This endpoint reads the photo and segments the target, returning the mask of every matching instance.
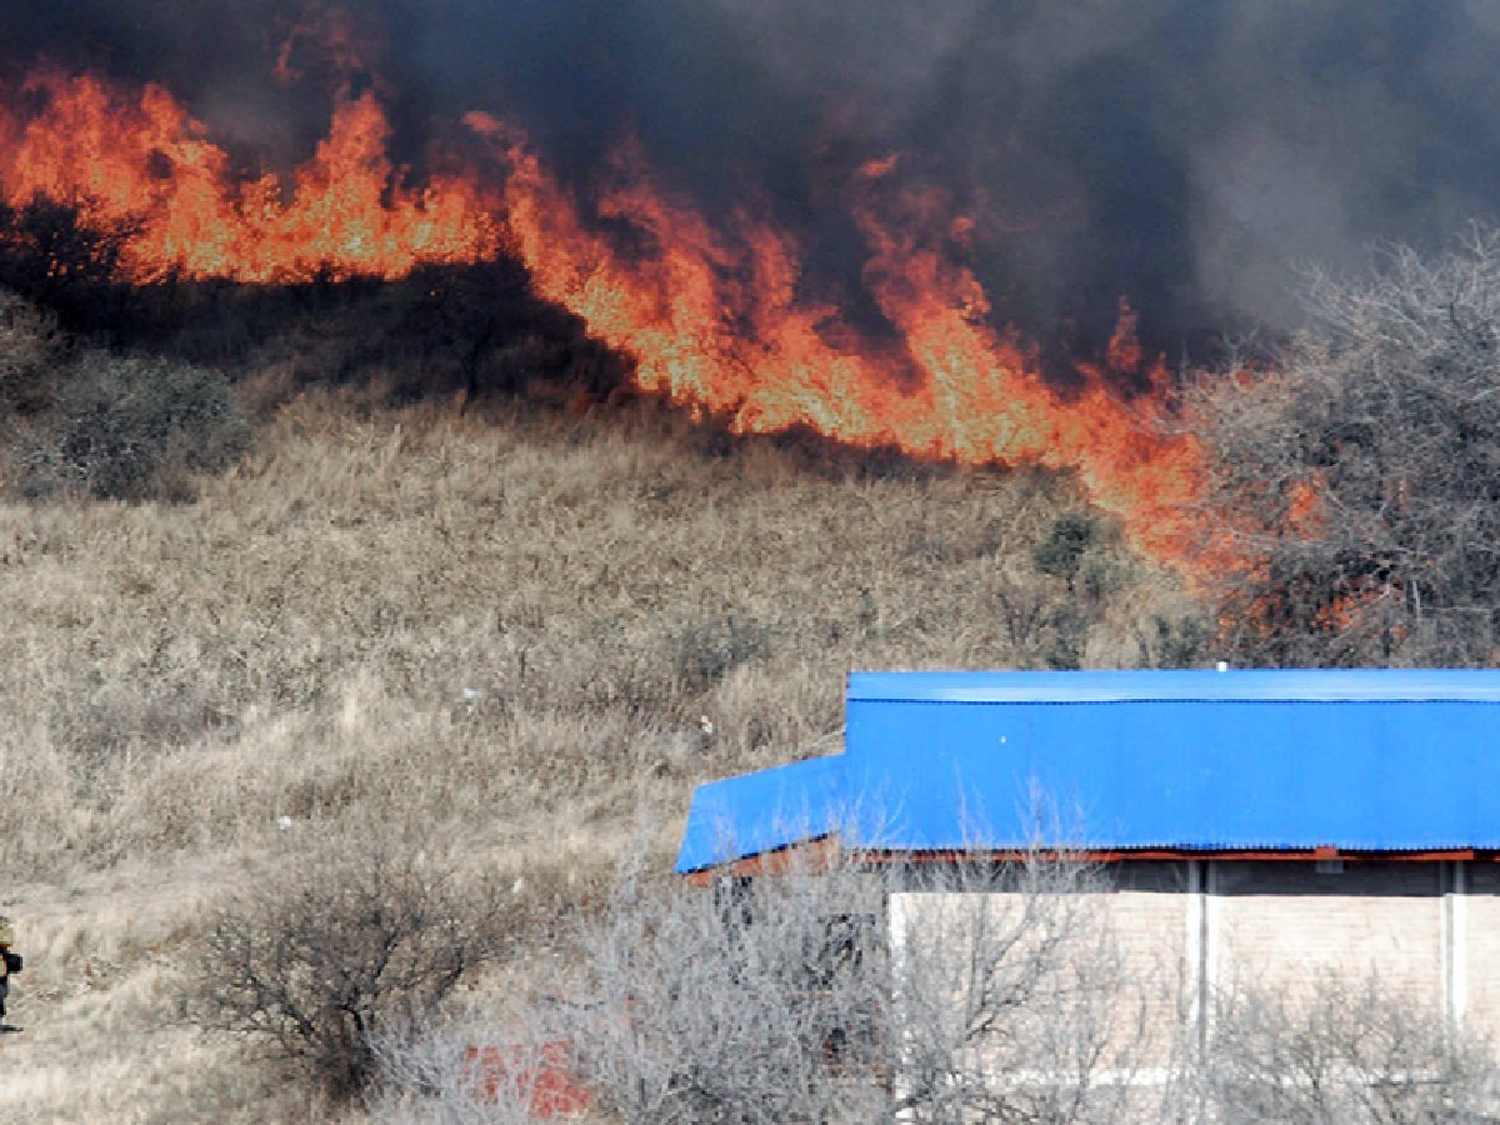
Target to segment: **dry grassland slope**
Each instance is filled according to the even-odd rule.
[[[1078,573],[1042,574],[1034,552],[1074,502],[1065,483],[1028,475],[842,467],[762,444],[725,451],[654,410],[603,419],[421,409],[386,411],[311,393],[259,428],[252,454],[227,475],[202,481],[196,503],[169,505],[68,501],[0,507],[0,843],[8,876],[0,908],[14,916],[31,964],[14,993],[13,1015],[29,1031],[0,1040],[0,1117],[9,1120],[309,1120],[325,1113],[227,1041],[184,1023],[196,943],[217,898],[308,851],[345,847],[372,832],[441,849],[514,882],[516,956],[497,979],[524,980],[532,961],[564,952],[568,912],[584,908],[642,824],[665,869],[694,781],[839,749],[843,674],[850,667],[1039,666],[1066,650],[1091,665],[1140,661],[1139,636],[1174,597],[1105,541],[1093,544]]]

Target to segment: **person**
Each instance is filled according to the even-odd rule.
[[[14,937],[13,926],[9,918],[0,914],[0,1025],[3,1025],[6,1009],[6,1000],[8,995],[10,975],[21,972],[23,962],[21,956],[13,951]]]

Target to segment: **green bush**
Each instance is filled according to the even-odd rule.
[[[19,455],[22,491],[37,498],[61,491],[77,491],[98,499],[145,500],[188,500],[194,498],[193,475],[224,470],[244,453],[249,443],[249,428],[236,406],[228,380],[220,373],[167,359],[92,351],[84,353],[60,378],[49,409],[35,421]]]
[[[1097,520],[1085,513],[1064,513],[1055,520],[1045,541],[1035,548],[1033,558],[1038,570],[1050,576],[1064,579],[1072,590],[1085,555],[1100,537]]]

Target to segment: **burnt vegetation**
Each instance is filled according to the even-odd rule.
[[[39,198],[23,208],[0,205],[0,287],[38,307],[71,335],[118,350],[146,350],[197,365],[216,367],[238,381],[269,366],[286,367],[284,393],[315,386],[370,385],[391,405],[462,393],[467,397],[585,394],[604,401],[628,383],[630,363],[589,340],[575,317],[533,297],[524,267],[508,256],[476,264],[424,265],[402,280],[326,274],[279,284],[253,284],[165,275],[137,285],[122,281],[122,262],[134,230],[129,224],[103,224],[87,215],[88,205]]]

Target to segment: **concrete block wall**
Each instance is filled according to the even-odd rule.
[[[1033,1019],[1038,1024],[1024,1037],[1038,1043],[1053,1035],[1101,1035],[1104,1048],[1100,1066],[1135,1065],[1141,1057],[1160,1058],[1164,1064],[1179,1047],[1190,1002],[1183,985],[1192,977],[1186,965],[1190,954],[1185,910],[1186,864],[1163,863],[1130,869],[1107,891],[1066,907],[1070,938],[1081,957],[1093,964],[1075,982],[1061,975],[1039,991],[1045,999],[1065,994],[1072,998],[1041,1011],[1008,1017],[1011,1021]],[[939,957],[953,969],[952,984],[943,973],[908,968],[925,981],[944,980],[956,1006],[962,1003],[957,981],[967,979],[968,966],[985,961],[975,957],[976,934],[998,935],[1025,912],[1020,897],[1004,894],[937,894],[925,892],[892,894],[889,905],[892,949],[899,971],[902,959]],[[1004,946],[1007,965],[1023,965],[1036,954],[1034,944],[1024,941]],[[1084,981],[1086,990],[1108,989],[1104,1005],[1075,987]],[[1107,1013],[1106,1026],[1100,1028],[1101,1013]]]
[[[1250,983],[1292,995],[1324,974],[1377,975],[1385,988],[1454,1019],[1500,1043],[1500,864],[1352,859],[1319,867],[1310,861],[1203,860],[1166,862],[1124,861],[1113,869],[1113,886],[1101,896],[1100,918],[1118,949],[1123,994],[1145,1011],[1147,1057],[1166,1066],[1175,1052],[1204,1033],[1215,992]],[[919,931],[940,930],[955,906],[931,895],[895,895],[890,913],[893,946]],[[944,956],[966,957],[960,943],[947,945]]]
[[[1289,861],[1242,862],[1212,861],[1206,864],[1207,984],[1221,989],[1242,981],[1294,992],[1325,974],[1376,975],[1387,989],[1421,1002],[1444,1003],[1447,966],[1443,864],[1423,862],[1345,862],[1341,872],[1319,872],[1313,863]]]
[[[1487,1034],[1500,1044],[1500,863],[1469,863],[1456,866],[1455,892],[1450,901],[1453,918],[1454,941],[1455,1015],[1467,1026]]]

